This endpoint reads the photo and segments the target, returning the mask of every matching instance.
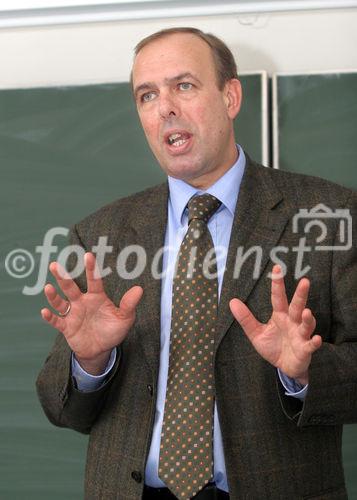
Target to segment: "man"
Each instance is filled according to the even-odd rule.
[[[294,228],[294,217],[302,208],[310,211],[323,202],[329,209],[348,209],[356,229],[356,197],[353,192],[320,179],[276,171],[256,165],[235,142],[232,123],[239,111],[242,93],[232,54],[220,40],[197,30],[180,28],[157,33],[138,44],[131,78],[138,113],[150,146],[169,182],[108,205],[75,226],[71,241],[86,248],[85,271],[74,283],[54,262],[50,267],[66,300],[49,284],[44,292],[52,309],[42,309],[42,317],[61,332],[37,382],[40,400],[51,422],[90,434],[86,473],[85,499],[198,499],[346,499],[341,454],[342,424],[357,420],[356,245],[344,251],[312,251],[320,232]],[[101,280],[92,251],[100,236],[107,236],[113,251],[106,255],[104,267],[115,271],[125,248],[143,247],[147,264],[138,278],[112,272]],[[332,248],[340,232],[336,219],[326,219],[325,245]],[[163,253],[161,279],[155,278],[152,265],[164,244],[172,251]],[[299,279],[298,266],[309,270],[308,278]],[[135,258],[129,260],[128,269],[135,268]],[[203,248],[211,258],[203,260]]]

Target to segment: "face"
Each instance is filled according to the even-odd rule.
[[[201,189],[206,189],[227,171],[236,162],[237,154],[233,130],[233,120],[239,111],[241,99],[241,88],[238,80],[233,79],[226,83],[225,88],[219,91],[213,55],[210,48],[205,41],[194,35],[181,33],[170,35],[150,43],[141,50],[135,59],[133,69],[133,85],[138,114],[150,147],[162,168],[170,176],[181,179]]]

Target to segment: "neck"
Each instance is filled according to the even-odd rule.
[[[217,167],[210,172],[204,175],[197,178],[191,179],[182,179],[186,182],[195,188],[204,191],[206,190],[221,178],[237,161],[239,157],[239,151],[234,143],[234,149],[225,163],[221,166]]]

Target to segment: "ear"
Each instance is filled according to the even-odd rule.
[[[227,81],[223,90],[224,94],[224,98],[227,108],[228,116],[233,120],[238,114],[240,110],[242,99],[242,89],[240,81],[234,78]]]

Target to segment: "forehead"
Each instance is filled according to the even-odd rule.
[[[189,72],[202,79],[205,75],[210,78],[215,75],[215,66],[212,51],[208,44],[200,38],[192,34],[181,33],[179,34],[172,34],[151,42],[138,53],[134,61],[133,68],[133,82],[134,86],[141,84],[147,80],[153,81],[172,77],[175,73],[177,74]]]

